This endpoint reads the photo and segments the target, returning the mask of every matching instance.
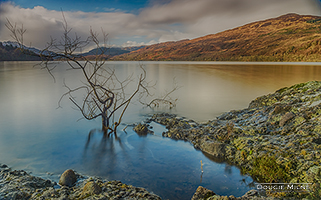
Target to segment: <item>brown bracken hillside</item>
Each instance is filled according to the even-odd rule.
[[[133,52],[113,57],[112,60],[150,60],[163,61],[167,60],[182,61],[321,61],[321,17],[317,16],[300,15],[296,14],[288,14],[276,18],[255,22],[236,28],[222,32],[190,40],[183,40],[175,42],[168,42],[151,45]]]

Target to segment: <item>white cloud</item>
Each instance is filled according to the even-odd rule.
[[[120,9],[112,8],[104,8],[103,10],[107,12],[124,12]]]
[[[317,0],[196,0],[168,0],[164,1],[155,1],[148,7],[142,9],[138,15],[124,12],[111,8],[105,8],[109,11],[104,13],[78,11],[74,12],[68,11],[64,12],[65,17],[73,33],[75,32],[84,39],[88,37],[90,28],[99,32],[102,27],[109,35],[109,43],[118,45],[118,46],[139,44],[151,44],[155,43],[189,38],[189,39],[214,33],[239,26],[251,22],[279,16],[284,14],[291,13],[317,15],[321,15],[321,10]],[[31,9],[25,9],[7,2],[0,5],[0,41],[11,40],[9,31],[4,26],[7,17],[11,21],[19,24],[23,24],[27,31],[25,35],[25,40],[27,45],[30,43],[37,47],[43,48],[46,42],[50,41],[50,36],[59,40],[63,31],[63,22],[62,13],[58,11],[50,10],[40,6],[35,7]]]
[[[144,42],[131,41],[127,41],[120,46],[125,47],[137,46],[150,45],[158,43],[157,41],[153,40],[150,41],[146,43]]]

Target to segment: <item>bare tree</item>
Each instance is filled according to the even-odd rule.
[[[68,26],[67,22],[63,14],[63,33],[59,41],[52,38],[44,49],[39,53],[43,61],[39,64],[44,68],[54,77],[51,71],[55,68],[57,60],[67,62],[70,69],[75,70],[80,70],[85,80],[80,87],[70,88],[64,81],[64,85],[68,91],[62,95],[58,103],[60,105],[63,98],[68,97],[73,104],[78,108],[84,118],[88,120],[92,120],[101,117],[102,119],[102,128],[105,133],[116,133],[117,128],[121,122],[125,112],[129,105],[137,94],[145,93],[149,96],[148,87],[146,80],[146,71],[141,67],[141,73],[135,80],[132,75],[123,80],[119,80],[115,72],[115,70],[105,65],[105,56],[107,37],[108,36],[102,29],[101,32],[103,40],[102,45],[98,39],[98,33],[90,29],[89,33],[89,37],[83,40],[76,34],[71,38],[71,30]],[[18,28],[15,23],[14,25],[7,19],[6,27],[11,31],[11,35],[14,40],[20,44],[20,48],[24,50],[23,37],[26,31],[22,26]],[[93,60],[89,60],[84,56],[76,54],[90,44],[94,44],[96,48],[100,50]],[[80,102],[77,102],[74,94],[79,91],[83,91],[84,97]],[[129,95],[126,89],[128,85],[136,83],[136,87]]]

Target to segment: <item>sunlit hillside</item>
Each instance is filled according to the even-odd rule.
[[[294,14],[288,14],[276,18],[255,22],[236,28],[222,32],[190,40],[185,40],[174,42],[161,43],[149,46],[130,53],[113,57],[114,60],[182,60],[186,61],[190,60],[207,61],[321,61],[321,17],[315,16],[310,16]]]

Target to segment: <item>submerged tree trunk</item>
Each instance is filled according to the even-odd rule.
[[[109,124],[109,120],[107,116],[102,115],[102,129],[104,133],[107,133],[108,132]]]

